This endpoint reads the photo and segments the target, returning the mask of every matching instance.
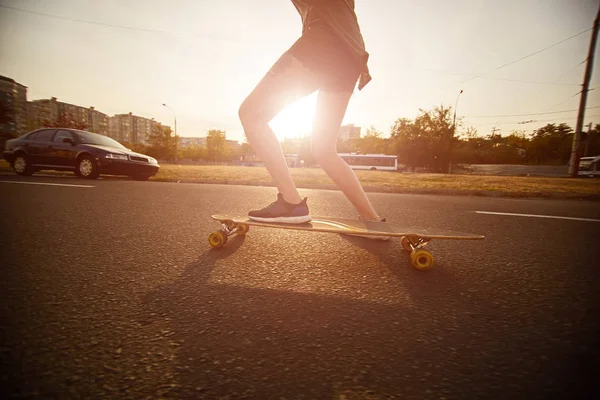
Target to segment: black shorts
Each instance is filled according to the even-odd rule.
[[[361,73],[359,63],[351,57],[348,51],[335,36],[335,34],[323,26],[309,28],[287,51],[287,52],[299,60],[316,75],[318,76],[320,89],[328,91],[341,92],[353,92],[360,74]]]

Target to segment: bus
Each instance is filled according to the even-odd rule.
[[[359,170],[370,170],[393,171],[397,171],[398,167],[397,155],[371,154],[343,153],[337,153],[352,169]]]
[[[600,161],[600,155],[596,156],[590,157],[584,157],[580,158],[578,176],[582,176],[595,177],[600,176],[600,169],[599,165]]]

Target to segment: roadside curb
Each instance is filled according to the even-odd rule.
[[[365,192],[374,193],[413,194],[441,195],[454,196],[497,197],[506,198],[534,198],[553,199],[576,200],[587,200],[600,201],[600,193],[596,194],[587,194],[568,192],[505,192],[499,191],[477,190],[442,189],[422,188],[381,187],[375,186],[363,186]],[[168,179],[156,179],[151,178],[150,181],[161,182],[191,183],[198,184],[235,185],[265,187],[276,187],[272,182],[261,182],[230,180],[224,180]],[[338,187],[332,184],[314,184],[296,183],[297,188],[302,189],[335,190],[339,190]]]
[[[372,193],[413,194],[434,195],[457,196],[489,197],[504,198],[571,200],[577,200],[600,201],[600,194],[590,193],[589,194],[569,192],[507,192],[501,191],[445,189],[397,187],[375,186],[363,186],[365,192]],[[274,183],[265,181],[261,182],[238,180],[216,180],[194,179],[182,179],[150,178],[149,182],[168,182],[175,183],[229,185],[251,186],[262,187],[275,187]],[[338,186],[331,184],[310,184],[299,182],[295,185],[300,189],[339,190]],[[9,169],[0,168],[0,176],[14,176],[14,173]],[[37,176],[54,177],[66,176],[57,172],[52,174],[41,174]]]

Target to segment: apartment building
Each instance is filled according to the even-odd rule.
[[[180,147],[185,148],[185,147],[198,146],[203,147],[201,146],[206,146],[206,137],[180,137],[179,142]]]
[[[27,108],[27,87],[17,82],[10,78],[4,76],[0,76],[0,134],[8,136],[18,136],[24,134],[29,130]]]
[[[238,150],[241,146],[241,145],[238,141],[234,140],[226,140],[226,142],[231,150],[232,151],[234,152]]]
[[[207,145],[207,141],[206,137],[179,137],[179,146],[182,148],[193,146],[198,146],[203,147]],[[226,146],[230,148],[233,151],[235,151],[241,147],[241,145],[238,141],[234,140],[227,140],[226,138],[225,142]]]
[[[148,144],[154,130],[161,125],[152,118],[151,119],[134,115],[131,112],[126,114],[118,114],[109,118],[109,130],[108,135],[118,141],[133,144]]]
[[[109,116],[98,111],[93,107],[84,107],[63,102],[58,101],[56,97],[48,99],[44,99],[34,100],[29,103],[27,112],[29,124],[29,130],[35,129],[43,125],[43,121],[55,121],[61,114],[65,113],[71,115],[76,122],[87,125],[86,130],[104,135],[108,135],[109,125]]]
[[[347,125],[341,126],[339,132],[338,131],[338,136],[341,140],[345,140],[345,141],[353,139],[357,139],[360,138],[361,134],[361,127],[357,126],[354,126],[353,124],[349,124]]]

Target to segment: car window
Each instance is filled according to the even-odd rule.
[[[58,130],[53,140],[55,142],[63,142],[64,137],[65,138],[69,138],[73,139],[71,132],[64,130]]]
[[[44,130],[40,130],[37,134],[34,140],[37,141],[44,141],[48,142],[51,141],[55,131],[54,129],[46,129]]]
[[[117,148],[123,150],[127,150],[127,148],[115,140],[107,136],[85,131],[77,130],[77,139],[79,143],[85,144],[98,145],[112,147]]]
[[[36,137],[39,131],[36,131],[30,134],[25,137],[26,140],[35,140]]]

